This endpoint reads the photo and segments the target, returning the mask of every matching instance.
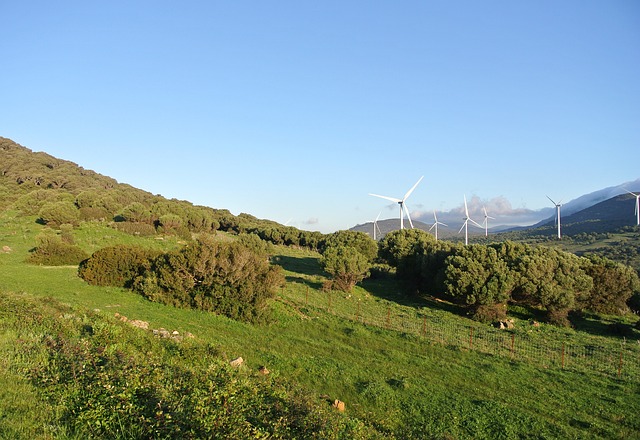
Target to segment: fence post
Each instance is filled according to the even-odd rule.
[[[618,371],[618,377],[620,380],[621,376],[622,369],[623,363],[623,346],[621,346],[619,358]]]
[[[511,355],[512,361],[515,355],[515,335],[513,332],[511,335]]]

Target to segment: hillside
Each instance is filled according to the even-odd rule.
[[[169,200],[129,186],[3,139],[2,156],[11,159],[0,180],[0,348],[0,438],[307,438],[402,439],[639,438],[640,348],[635,315],[608,316],[586,313],[571,316],[572,327],[561,328],[541,323],[542,311],[520,305],[510,306],[513,328],[502,330],[469,319],[463,306],[429,296],[409,295],[397,279],[381,270],[348,293],[331,290],[317,250],[328,238],[244,214],[234,216],[222,209],[195,206],[186,201]],[[129,288],[91,285],[78,276],[78,263],[58,266],[28,263],[38,246],[57,236],[88,254],[119,244],[161,252],[195,249],[191,238],[206,235],[214,243],[240,243],[249,232],[270,242],[260,260],[282,270],[285,282],[264,308],[264,320],[248,323],[206,311],[161,304]],[[65,216],[57,220],[54,208]]]

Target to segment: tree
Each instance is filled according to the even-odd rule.
[[[81,263],[79,268],[78,275],[86,282],[93,285],[104,286],[125,287],[130,288],[137,277],[143,274],[145,270],[149,268],[151,264],[151,260],[159,255],[159,251],[145,249],[137,246],[123,245],[117,245],[100,249],[92,254],[91,257]]]
[[[141,276],[136,279],[134,288],[150,300],[182,307],[189,307],[219,313],[234,319],[251,322],[259,321],[266,309],[267,301],[274,296],[277,289],[285,281],[281,267],[271,265],[264,255],[255,252],[238,242],[223,243],[207,235],[202,235],[196,242],[178,251],[164,254],[155,259],[149,269]]]
[[[122,211],[121,216],[124,220],[124,221],[136,223],[147,223],[151,221],[151,213],[142,203],[138,202],[133,202],[125,207]]]
[[[553,248],[533,248],[532,251],[522,257],[518,266],[520,277],[516,287],[517,294],[512,297],[532,305],[537,305],[546,309],[549,321],[556,324],[565,326],[569,324],[567,317],[568,312],[576,307],[576,301],[581,301],[587,297],[593,286],[593,280],[582,269],[580,257]]]
[[[355,248],[342,245],[337,245],[326,248],[320,261],[322,267],[332,278],[332,286],[341,291],[350,292],[356,284],[364,279],[368,275],[370,265],[368,259]]]
[[[490,247],[478,245],[461,247],[455,254],[449,256],[445,261],[445,285],[448,293],[451,297],[469,306],[475,318],[484,321],[491,321],[506,318],[506,303],[515,284],[515,278],[504,261],[500,259],[496,250]]]
[[[628,309],[627,302],[634,294],[640,292],[640,283],[637,272],[632,268],[609,259],[597,256],[590,256],[587,258],[583,259],[585,273],[593,279],[593,286],[587,297],[579,303],[580,306],[598,313],[616,314],[620,314]]]
[[[354,249],[367,259],[370,264],[376,259],[378,251],[377,243],[366,233],[353,231],[342,230],[331,234],[325,239],[320,251],[323,253],[325,249],[333,247],[349,247]]]
[[[39,217],[44,224],[55,227],[58,227],[63,224],[68,224],[77,225],[79,222],[79,213],[74,203],[70,201],[61,201],[59,202],[47,203],[39,210]]]

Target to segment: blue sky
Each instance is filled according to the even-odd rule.
[[[424,179],[407,201],[413,219],[432,221],[433,211],[458,213],[465,195],[475,213],[485,204],[497,223],[531,222],[537,210],[551,206],[546,196],[567,201],[596,190],[637,180],[640,155],[640,1],[623,1],[329,1],[237,1],[167,2],[163,1],[55,2],[0,2],[3,31],[0,48],[3,64],[0,74],[0,134],[36,151],[44,151],[153,193],[289,224],[304,229],[328,232],[381,218],[398,217],[397,207],[368,193],[400,197],[423,175]]]

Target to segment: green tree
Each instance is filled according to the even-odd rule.
[[[58,227],[63,224],[77,225],[79,222],[79,213],[74,203],[70,201],[61,201],[59,202],[47,203],[39,210],[39,217],[43,223],[49,226]]]
[[[142,203],[138,202],[133,202],[125,207],[122,211],[121,216],[124,220],[124,221],[136,223],[149,223],[151,220],[151,214],[149,210]]]
[[[150,300],[183,307],[189,307],[219,313],[237,320],[252,322],[260,320],[266,310],[268,300],[274,296],[277,289],[285,281],[281,266],[271,266],[267,259],[238,242],[221,242],[208,235],[202,235],[196,242],[178,251],[164,254],[155,259],[150,269],[135,281],[135,289]]]
[[[27,259],[27,263],[51,266],[77,265],[88,257],[87,253],[77,246],[64,240],[59,235],[49,234],[41,234],[36,237],[37,242],[37,246],[31,253]]]
[[[593,286],[593,280],[582,269],[580,258],[572,254],[554,249],[538,247],[521,258],[518,269],[520,276],[516,289],[518,293],[512,297],[522,301],[545,308],[550,322],[560,325],[568,325],[567,313],[576,307],[576,301],[581,301],[588,296]]]
[[[354,249],[367,259],[370,264],[376,259],[378,251],[377,243],[366,233],[353,231],[342,230],[331,234],[325,239],[320,252],[323,253],[325,249],[333,247],[348,247]]]
[[[506,318],[506,303],[516,282],[515,278],[504,261],[500,259],[496,250],[490,247],[479,245],[461,247],[455,254],[449,256],[445,261],[445,284],[448,294],[453,298],[469,307],[474,317],[483,321],[491,321]]]
[[[587,258],[583,259],[583,267],[587,275],[591,277],[593,281],[593,287],[588,296],[578,303],[580,306],[598,313],[615,314],[621,314],[628,310],[627,301],[636,293],[640,293],[640,283],[637,272],[632,268],[609,259],[597,256],[590,256]]]
[[[137,246],[125,245],[117,245],[100,249],[92,254],[91,257],[81,263],[79,268],[78,275],[89,284],[101,286],[128,287],[132,287],[134,280],[150,267],[152,259],[158,256],[161,252],[145,249]]]
[[[355,248],[342,245],[337,245],[326,248],[320,261],[322,267],[332,278],[332,287],[345,292],[350,292],[356,284],[368,276],[370,265],[369,260]]]

